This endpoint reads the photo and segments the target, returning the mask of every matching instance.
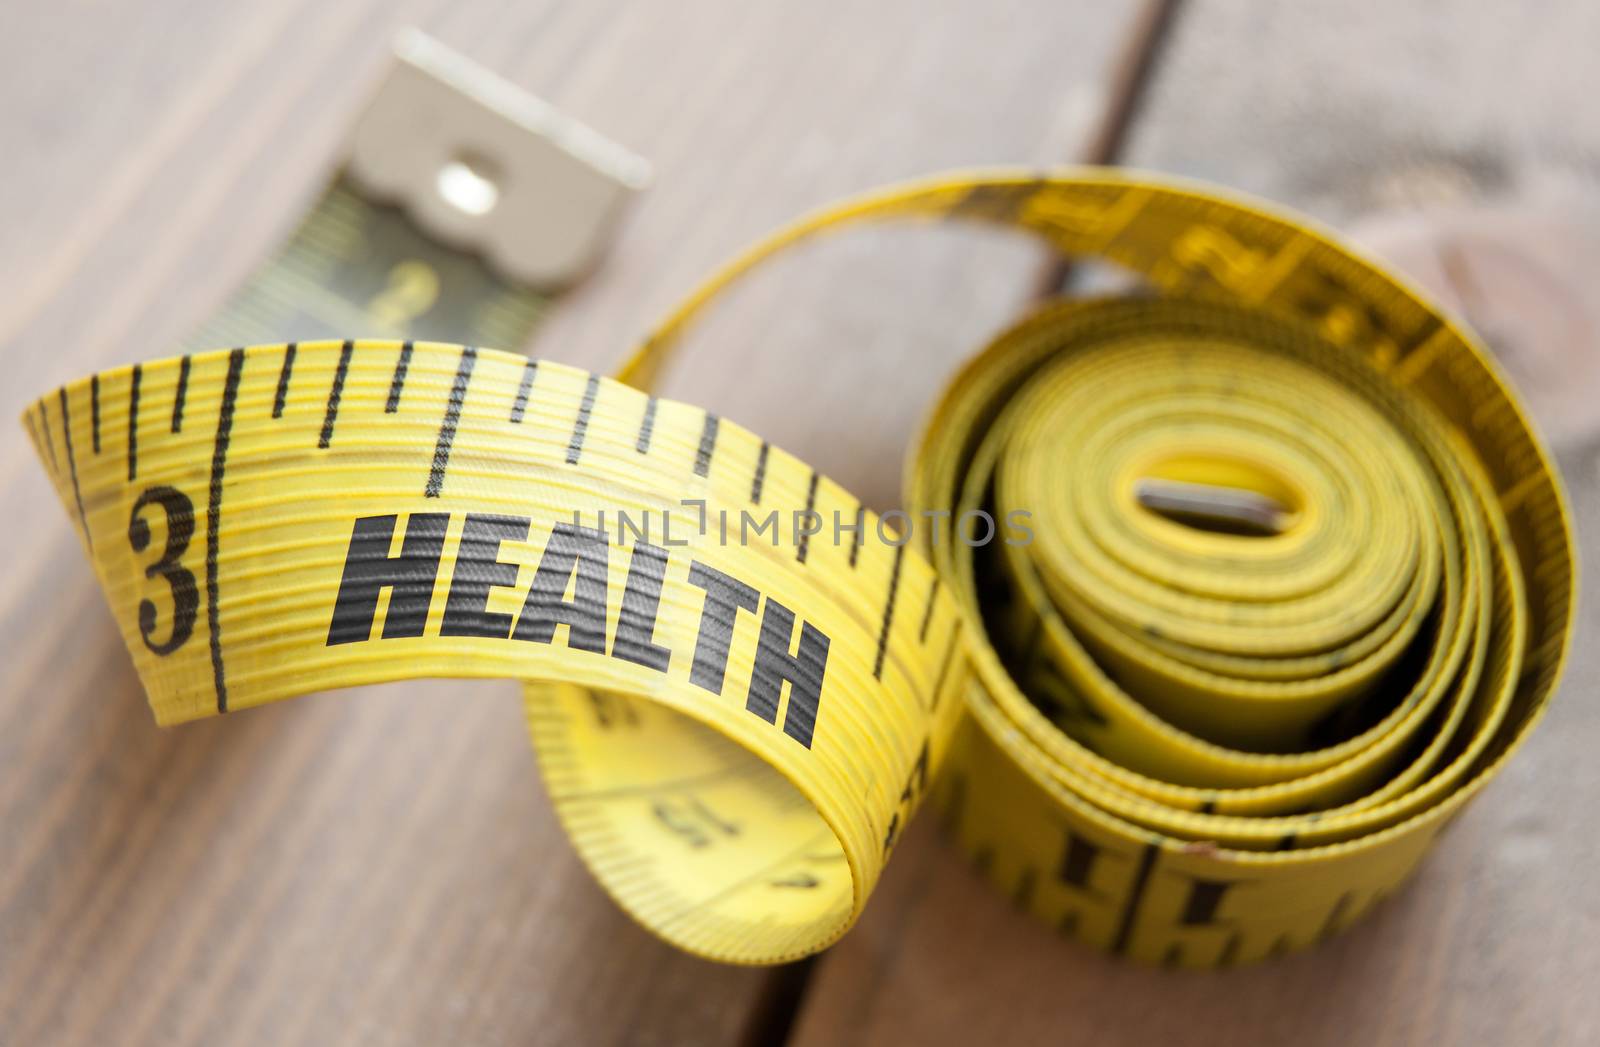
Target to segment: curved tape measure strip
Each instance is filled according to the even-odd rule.
[[[826,947],[858,916],[903,826],[928,792],[985,873],[1040,918],[1094,945],[1157,962],[1205,967],[1261,957],[1335,932],[1403,880],[1453,813],[1493,774],[1541,713],[1559,675],[1572,615],[1572,543],[1564,499],[1546,453],[1484,350],[1397,280],[1295,220],[1197,188],[1099,170],[956,175],[868,196],[799,221],[717,273],[631,358],[620,378],[646,389],[693,315],[748,268],[796,240],[860,220],[964,218],[1027,229],[1064,253],[1105,258],[1143,277],[1158,295],[1046,306],[973,358],[941,398],[907,470],[911,518],[948,522],[941,536],[920,525],[912,545],[809,465],[705,411],[567,367],[453,345],[374,342],[258,346],[115,370],[64,388],[32,406],[25,419],[92,557],[160,722],[173,723],[313,691],[411,677],[509,677],[530,681],[526,713],[550,792],[576,847],[611,894],[647,927],[683,948],[721,961],[777,963]],[[1247,536],[1147,507],[1221,489],[1269,510]],[[1001,521],[1004,540],[970,543],[978,509]]]

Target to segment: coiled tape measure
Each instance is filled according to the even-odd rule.
[[[927,799],[989,878],[1038,918],[1091,945],[1153,962],[1201,968],[1253,960],[1338,932],[1405,879],[1449,820],[1488,781],[1540,716],[1558,679],[1573,617],[1573,549],[1564,497],[1547,455],[1494,364],[1471,336],[1394,278],[1293,217],[1205,189],[1111,170],[955,174],[855,199],[792,224],[713,276],[610,378],[498,351],[419,341],[325,341],[232,348],[112,370],[49,393],[24,418],[108,596],[159,723],[171,724],[317,691],[419,676],[522,679],[529,727],[550,794],[575,847],[616,901],[666,941],[716,961],[773,964],[823,949],[856,920],[912,812]],[[808,464],[709,412],[647,393],[683,329],[731,282],[776,251],[825,230],[883,220],[986,222],[1028,231],[1064,254],[1107,259],[1145,279],[1152,294],[1047,304],[973,357],[941,396],[906,470],[910,519],[949,521],[940,535],[918,524],[908,541]],[[1028,511],[1034,540],[969,542],[960,521]],[[280,316],[286,291],[256,283],[214,330]],[[468,279],[492,308],[455,321],[475,334],[487,315],[524,332],[538,312]],[[715,520],[763,520],[775,509],[785,524],[748,542],[724,541]],[[382,310],[327,311],[357,331]],[[712,526],[682,526],[687,499]],[[315,230],[303,256],[328,265]]]

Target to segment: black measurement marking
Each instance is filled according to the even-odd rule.
[[[1217,797],[1213,796],[1208,798],[1202,803],[1198,809],[1199,813],[1206,814],[1214,813],[1217,801]]]
[[[1160,848],[1156,843],[1148,843],[1140,854],[1139,861],[1111,950],[1115,955],[1125,953],[1134,928],[1139,908],[1145,894]]]
[[[1236,931],[1228,939],[1224,945],[1217,959],[1217,966],[1222,967],[1231,966],[1236,960],[1241,944],[1241,935]]]
[[[61,408],[64,442],[75,501],[86,542],[92,553],[93,542],[87,523],[78,477],[76,471],[74,450],[72,441],[69,404],[66,390],[64,386],[59,389],[59,400]]]
[[[1291,829],[1282,836],[1276,845],[1276,849],[1280,851],[1293,850],[1296,846],[1298,834],[1297,830]]]
[[[719,904],[725,899],[755,884],[763,882],[777,870],[799,859],[809,850],[817,845],[818,838],[808,839],[802,847],[780,855],[777,859],[747,876],[741,878],[695,903],[695,909],[705,909]]]
[[[1190,890],[1178,922],[1186,926],[1202,926],[1217,922],[1217,916],[1222,900],[1233,885],[1233,881],[1223,881],[1197,879],[1190,881]]]
[[[881,680],[888,642],[896,601],[905,548],[903,544],[895,546],[893,566],[878,641],[874,670],[874,678]]]
[[[244,348],[235,348],[229,354],[229,367],[223,391],[214,446],[208,498],[206,568],[207,606],[211,657],[218,713],[228,712],[224,668],[221,649],[218,603],[218,568],[220,515],[226,456],[230,442],[236,398],[245,355]]]
[[[861,529],[864,525],[865,507],[858,504],[855,525],[855,529],[852,533],[852,542],[848,562],[851,568],[856,568],[859,550],[864,541],[864,536]]]
[[[537,374],[537,362],[531,360],[526,363],[516,397],[512,407],[509,420],[514,424],[520,424],[523,420],[529,397]]]
[[[814,510],[819,480],[819,474],[813,469],[809,481],[807,499],[805,510],[807,521]],[[808,555],[809,539],[809,534],[804,532],[799,535],[797,543],[797,562],[805,563]]]
[[[99,378],[97,373],[91,377],[91,409],[92,431],[92,445],[94,453],[98,455],[101,450]]]
[[[940,808],[941,825],[954,837],[958,837],[966,809],[968,788],[966,776],[961,771],[952,771],[948,779],[948,784],[945,788],[945,798]]]
[[[25,411],[23,417],[24,422],[27,426],[30,435],[33,439],[37,449],[42,450],[42,442],[37,424],[32,411]]]
[[[631,701],[622,696],[604,692],[586,691],[592,707],[597,725],[607,732],[616,726],[638,727],[640,722],[638,713]],[[642,554],[640,546],[635,546],[634,560],[638,561],[643,554],[647,563],[656,559],[647,552]],[[665,551],[661,550],[660,565],[665,568]],[[627,599],[625,595],[624,604],[624,614],[627,610]]]
[[[592,373],[589,377],[574,426],[567,454],[567,464],[572,465],[579,461],[589,421],[597,395],[600,377]]]
[[[1182,944],[1174,942],[1169,946],[1162,960],[1162,966],[1167,969],[1175,969],[1182,965],[1183,949]]]
[[[755,505],[760,503],[770,449],[768,442],[763,441],[760,447],[753,477],[751,493],[751,500]]]
[[[1037,876],[1035,868],[1029,867],[1023,870],[1016,883],[1013,893],[1013,901],[1020,908],[1024,910],[1030,910],[1035,890]]]
[[[384,412],[392,415],[398,411],[413,349],[413,343],[409,340],[402,343],[397,359]]]
[[[191,368],[191,356],[186,354],[181,358],[178,382],[175,395],[170,431],[175,434],[181,432],[182,423]]]
[[[1345,892],[1337,900],[1329,912],[1319,932],[1316,940],[1320,942],[1332,936],[1338,929],[1340,923],[1348,910],[1353,899],[1353,892]]]
[[[1058,879],[1079,890],[1095,893],[1089,881],[1100,851],[1092,842],[1068,829],[1066,835],[1066,849],[1057,872]]]
[[[429,477],[425,490],[425,497],[439,497],[444,479],[460,415],[475,361],[476,349],[466,346],[463,350],[439,432]]]
[[[130,391],[129,414],[127,442],[128,481],[132,483],[136,478],[137,464],[137,429],[142,371],[140,365],[135,365],[132,370]]]
[[[330,389],[323,424],[319,438],[318,447],[323,450],[330,446],[344,385],[353,348],[353,342],[348,340],[342,344],[340,356]]]
[[[52,477],[59,476],[59,465],[49,422],[47,402],[42,398],[38,403],[40,418],[40,427],[43,434],[45,445],[49,458]]]
[[[656,397],[652,396],[647,399],[635,449],[642,454],[647,453],[651,443],[654,422],[658,402]]]
[[[694,471],[697,476],[704,477],[708,476],[716,442],[719,425],[718,415],[706,412],[702,432],[696,455]]]
[[[806,872],[799,872],[785,878],[770,881],[770,886],[777,888],[812,889],[820,886],[821,882],[816,876]]]
[[[285,346],[284,357],[276,389],[272,415],[273,420],[281,418],[285,407],[294,363],[297,352],[297,343],[291,342]]]
[[[729,780],[750,777],[767,772],[764,766],[741,765],[673,779],[585,791],[581,790],[562,793],[556,798],[563,802],[598,802],[619,799],[632,799],[641,796],[668,794]]]
[[[940,577],[935,575],[930,586],[925,608],[919,629],[919,643],[926,643],[928,633],[936,603],[936,599],[940,586]]]

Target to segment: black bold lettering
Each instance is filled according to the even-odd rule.
[[[1202,925],[1216,922],[1216,916],[1221,902],[1226,892],[1233,884],[1228,881],[1216,881],[1196,879],[1190,881],[1190,891],[1180,918],[1180,923],[1187,925]]]
[[[739,608],[754,612],[761,598],[755,589],[696,560],[691,564],[689,582],[707,591],[691,667],[691,682],[714,694],[721,694],[734,626]]]
[[[604,531],[562,523],[555,526],[538,567],[513,635],[514,639],[551,644],[557,625],[568,625],[568,646],[573,649],[605,654],[606,588],[609,548]],[[572,599],[565,598],[570,584],[573,591]]]
[[[784,732],[806,747],[810,747],[818,711],[830,639],[809,623],[802,623],[798,652],[791,656],[789,649],[795,617],[791,611],[768,596],[762,619],[755,662],[745,708],[770,722],[775,722],[783,681],[790,683],[789,703],[784,722]]]
[[[419,513],[410,515],[399,557],[387,556],[397,520],[396,514],[359,518],[355,521],[326,644],[330,645],[369,640],[381,589],[392,589],[382,636],[388,638],[422,636],[432,596],[448,521],[447,513]]]
[[[661,592],[668,558],[665,549],[642,542],[634,546],[612,649],[613,656],[663,672],[667,670],[670,660],[670,650],[654,643],[653,639]]]
[[[1088,890],[1090,877],[1100,849],[1087,840],[1068,830],[1067,835],[1067,845],[1058,874],[1062,881],[1079,889]]]
[[[443,636],[480,636],[505,639],[511,630],[512,615],[485,610],[490,588],[515,586],[519,565],[498,560],[500,546],[505,541],[521,541],[526,539],[530,525],[530,518],[487,514],[469,514],[464,525],[440,631]]]

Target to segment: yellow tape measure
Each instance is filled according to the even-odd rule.
[[[613,380],[503,353],[441,344],[357,341],[238,348],[110,371],[45,396],[25,418],[107,593],[160,723],[175,723],[314,691],[412,677],[507,677],[527,681],[528,722],[550,793],[578,851],[617,902],[663,938],[705,957],[748,964],[786,961],[826,947],[857,918],[904,825],[927,793],[987,875],[1038,917],[1091,944],[1154,962],[1203,967],[1255,959],[1338,931],[1404,879],[1451,816],[1489,779],[1539,716],[1559,676],[1572,616],[1572,541],[1562,493],[1546,454],[1485,351],[1410,289],[1293,218],[1185,185],[1088,170],[957,175],[889,190],[811,216],[772,237],[707,281]],[[1145,278],[1154,294],[1046,305],[973,358],[944,393],[908,466],[906,515],[885,521],[809,466],[734,423],[645,392],[690,318],[749,267],[798,239],[859,220],[967,218],[1027,229],[1064,253],[1108,259]]]

